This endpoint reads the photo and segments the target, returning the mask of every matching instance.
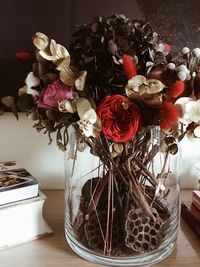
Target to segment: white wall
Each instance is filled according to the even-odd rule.
[[[59,150],[54,143],[49,146],[48,143],[48,136],[42,133],[38,133],[32,126],[32,122],[27,118],[25,114],[21,114],[18,122],[11,112],[0,116],[0,161],[9,160],[16,160],[20,162],[24,168],[25,168],[35,177],[39,180],[41,188],[55,188],[55,189],[64,187],[64,153]]]
[[[17,160],[34,176],[38,179],[42,188],[54,188],[56,189],[64,187],[64,153],[58,149],[54,143],[49,146],[48,143],[48,136],[38,132],[32,128],[32,122],[23,114],[21,114],[18,122],[10,112],[0,117],[0,161],[9,160]],[[186,139],[181,143],[182,155],[181,163],[182,167],[181,183],[182,187],[187,187],[194,188],[196,185],[196,178],[194,170],[194,164],[199,161],[200,163],[200,141],[190,141]]]

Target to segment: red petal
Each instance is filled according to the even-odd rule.
[[[168,53],[170,53],[172,49],[171,46],[167,43],[163,43],[165,51]]]
[[[133,61],[132,57],[126,54],[124,55],[123,56],[123,67],[125,74],[127,78],[127,79],[131,79],[132,77],[136,76],[137,72],[135,63]]]
[[[31,58],[32,58],[31,54],[30,54],[26,52],[17,52],[16,54],[16,58],[21,58],[19,59],[27,60]]]
[[[176,81],[172,86],[169,94],[170,96],[175,98],[182,94],[185,88],[185,83],[182,81]]]

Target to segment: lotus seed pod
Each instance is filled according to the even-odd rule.
[[[176,66],[175,65],[175,64],[171,62],[172,63],[169,63],[167,64],[167,68],[171,70],[174,70]]]
[[[190,51],[190,49],[188,47],[184,47],[181,52],[182,52],[183,55],[185,55],[189,53]]]
[[[194,48],[196,49],[192,49],[194,50],[192,51],[195,57],[199,57],[200,55],[200,48]]]
[[[182,71],[181,71],[177,73],[177,78],[178,76],[179,80],[184,81],[186,80],[186,76],[187,76],[186,72]]]
[[[125,226],[126,234],[126,246],[139,253],[149,252],[157,248],[162,241],[163,238],[161,232],[162,234],[163,226],[164,226],[159,216],[158,212],[154,209],[152,207],[152,212],[155,218],[155,220],[149,217],[144,215],[141,209],[138,209],[130,210],[128,214]]]

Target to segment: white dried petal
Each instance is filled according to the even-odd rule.
[[[196,48],[192,50],[193,53],[195,57],[199,57],[200,55],[200,48]]]
[[[163,53],[165,51],[165,47],[164,47],[163,43],[160,43],[158,46],[158,47],[157,51]]]
[[[120,64],[119,60],[116,60],[118,59],[114,56],[112,56],[113,60],[113,61],[116,65],[120,65],[121,63]]]
[[[171,70],[174,70],[176,67],[174,63],[171,62],[167,64],[167,68]]]
[[[80,75],[75,81],[75,86],[78,91],[83,91],[84,87],[85,87],[85,83],[87,74],[87,71],[82,71],[81,70]]]
[[[29,88],[34,87],[35,87],[39,86],[40,82],[40,79],[36,76],[32,73],[34,72],[29,72],[29,73],[26,78],[25,82],[26,84]]]
[[[153,62],[149,61],[147,62],[146,63],[146,67],[148,68],[152,66],[153,66]]]
[[[197,126],[194,130],[194,136],[200,138],[200,126]]]
[[[194,122],[199,123],[200,121],[200,102],[195,101],[191,101],[187,103],[186,106],[186,112],[191,120]]]
[[[189,53],[190,51],[190,49],[188,47],[184,47],[181,52],[182,52],[183,55],[185,55]]]
[[[179,71],[177,74],[178,79],[182,81],[185,81],[187,76],[186,72],[182,71]]]
[[[187,81],[191,80],[191,74],[189,73],[186,74],[186,79]]]
[[[41,93],[37,90],[33,89],[29,87],[27,87],[27,94],[29,94],[33,96],[33,97],[41,95],[39,94]]]

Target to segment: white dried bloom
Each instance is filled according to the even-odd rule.
[[[181,52],[182,52],[183,55],[185,55],[189,53],[190,51],[190,49],[188,47],[184,47]]]
[[[197,101],[191,101],[186,104],[186,113],[187,113],[189,117],[193,122],[200,123],[200,102],[199,100]]]
[[[199,57],[200,55],[200,48],[196,48],[192,50],[193,53],[195,57]]]
[[[181,72],[182,71],[188,73],[189,71],[186,65],[180,64],[182,65],[180,65],[176,67],[176,71]]]
[[[200,126],[197,126],[194,130],[194,136],[198,138],[200,138]]]
[[[179,113],[179,121],[182,123],[187,125],[191,123],[192,121],[189,116],[189,115],[186,111],[186,106],[189,102],[193,101],[193,102],[195,101],[191,98],[187,97],[182,97],[178,99],[175,103],[175,104],[178,109]]]
[[[179,71],[177,74],[178,79],[182,81],[185,81],[187,76],[186,72],[182,71]]]
[[[97,137],[99,136],[101,129],[101,124],[99,119],[94,109],[90,109],[86,111],[82,119],[77,122],[79,126],[80,129],[86,137],[91,137],[89,136]]]
[[[171,70],[174,70],[176,66],[175,65],[175,64],[171,62],[167,64],[167,68]]]
[[[187,81],[191,80],[191,74],[189,73],[186,74],[186,79]]]

